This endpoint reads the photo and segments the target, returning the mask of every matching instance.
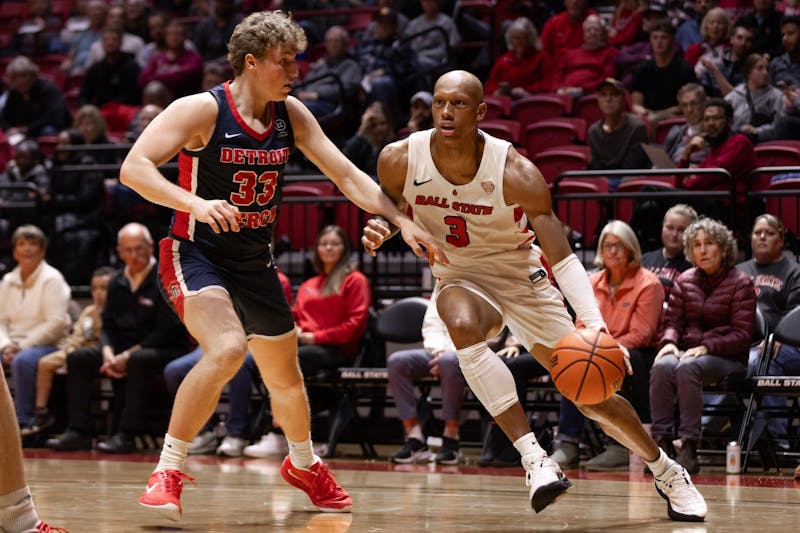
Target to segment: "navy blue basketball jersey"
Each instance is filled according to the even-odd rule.
[[[206,200],[223,199],[239,208],[240,232],[215,233],[208,224],[197,221],[190,213],[175,211],[170,232],[177,238],[193,241],[204,254],[214,261],[232,268],[262,268],[271,261],[269,246],[282,197],[283,174],[285,166],[294,147],[294,138],[285,102],[269,102],[271,121],[264,133],[257,133],[245,123],[235,106],[228,81],[211,89],[219,108],[215,129],[207,145],[203,149],[193,150],[183,149],[179,155],[179,186]]]

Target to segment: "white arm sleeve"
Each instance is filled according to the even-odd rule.
[[[578,317],[587,328],[608,330],[599,309],[587,274],[574,252],[551,267],[552,272],[561,290]]]

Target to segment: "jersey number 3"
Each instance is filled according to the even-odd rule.
[[[275,194],[278,173],[275,171],[267,171],[259,175],[252,171],[248,171],[242,170],[235,173],[232,178],[234,182],[239,184],[239,190],[235,193],[231,193],[230,197],[230,201],[233,205],[240,206],[247,206],[252,204],[254,200],[258,205],[262,206],[266,205],[271,201]],[[255,191],[259,184],[263,184],[260,192]]]
[[[470,241],[466,225],[466,221],[464,218],[456,216],[444,216],[444,222],[450,227],[450,233],[446,237],[446,242],[451,245],[457,247],[465,247],[469,245]]]

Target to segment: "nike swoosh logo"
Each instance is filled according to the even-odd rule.
[[[416,186],[422,185],[430,181],[431,181],[432,178],[428,177],[424,177],[420,179],[416,178],[414,178],[413,184]]]
[[[155,490],[156,486],[154,485],[152,486],[150,486],[146,487],[145,492],[148,494]]]
[[[237,137],[243,134],[239,133],[228,133],[226,132],[224,136],[225,136],[226,139],[229,139]]]
[[[289,475],[300,482],[304,485],[306,484],[304,480],[300,477],[296,475],[292,469],[288,469],[288,471]]]

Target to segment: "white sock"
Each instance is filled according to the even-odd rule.
[[[663,450],[659,448],[659,456],[656,460],[651,462],[645,461],[645,462],[655,477],[660,477],[671,466],[672,462],[667,455]]]
[[[296,442],[292,441],[287,438],[287,442],[289,447],[289,454],[291,463],[296,467],[306,469],[313,464],[320,460],[314,453],[310,437],[302,442]]]
[[[32,499],[28,486],[4,495],[0,495],[0,528],[5,531],[24,531],[35,528],[39,520]]]
[[[425,439],[422,432],[421,427],[417,424],[409,431],[407,437],[410,438],[415,438],[421,442],[425,443]]]
[[[158,463],[155,469],[155,472],[167,470],[176,470],[183,471],[190,444],[190,442],[180,440],[168,434],[165,434],[164,442]]]
[[[547,454],[545,450],[540,446],[533,432],[530,432],[516,440],[513,444],[523,458],[527,455],[532,455],[539,458]]]

